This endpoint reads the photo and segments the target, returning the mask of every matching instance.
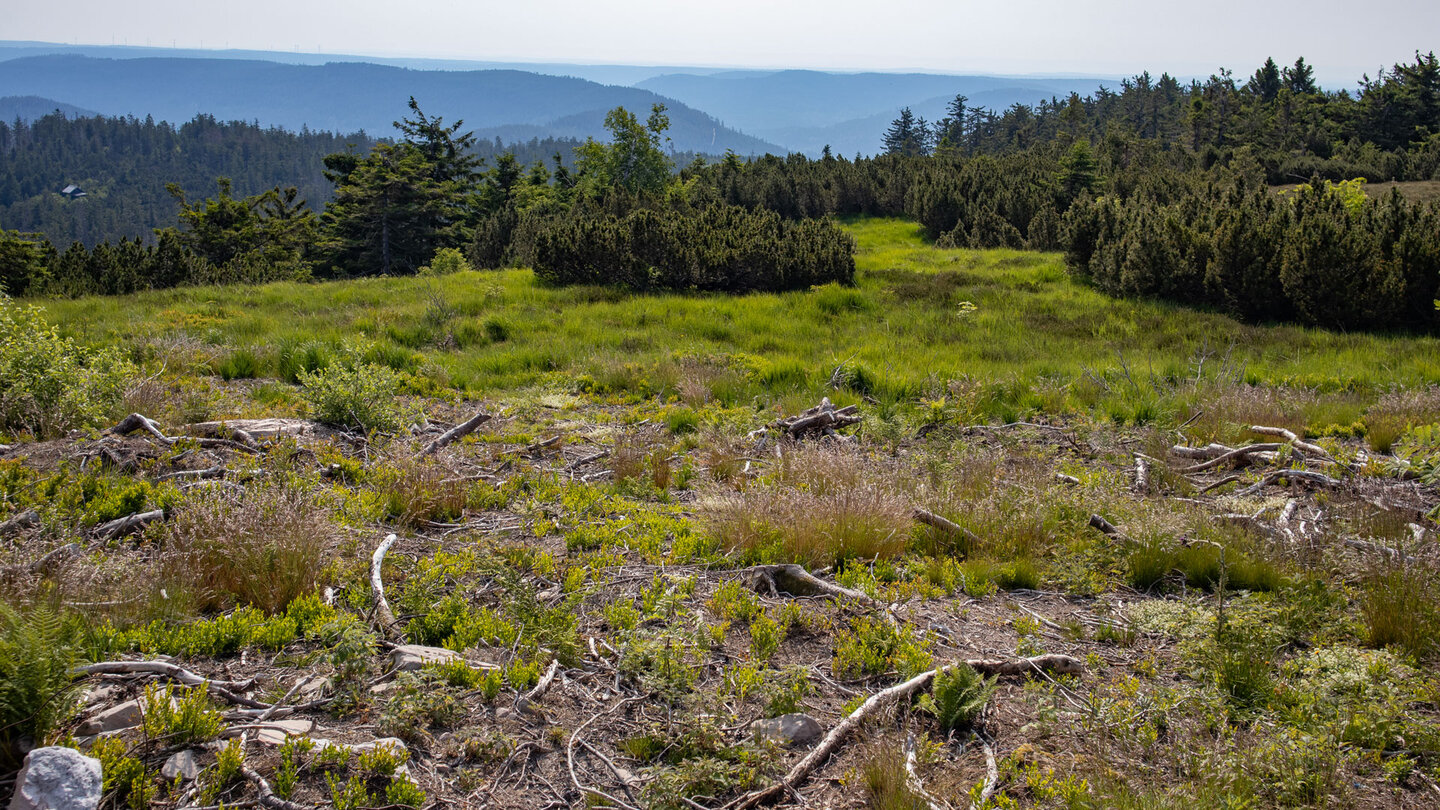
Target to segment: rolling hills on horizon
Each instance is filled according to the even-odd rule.
[[[388,136],[393,122],[407,115],[406,100],[413,94],[429,114],[460,121],[487,140],[505,132],[523,131],[528,137],[605,137],[603,121],[607,111],[621,105],[643,118],[653,103],[665,103],[671,122],[669,135],[676,150],[719,153],[731,148],[740,155],[776,151],[781,147],[729,129],[704,113],[644,89],[599,84],[587,80],[508,70],[456,71],[423,71],[364,63],[297,65],[255,60],[153,58],[111,59],[68,55],[26,56],[0,62],[0,93],[38,96],[110,115],[146,117],[180,123],[204,113],[221,120],[257,121],[266,126]]]
[[[281,127],[388,135],[412,93],[430,114],[463,121],[481,137],[511,142],[550,137],[604,137],[603,120],[606,111],[620,105],[642,116],[654,102],[666,103],[672,122],[671,137],[676,150],[716,153],[731,149],[740,154],[799,151],[816,156],[827,143],[837,154],[872,154],[880,149],[882,132],[903,106],[930,120],[939,119],[956,93],[968,96],[970,105],[998,109],[1071,93],[1091,94],[1107,77],[982,76],[936,74],[497,62],[412,58],[343,57],[315,53],[70,45],[0,41],[0,92],[7,96],[33,95],[110,115],[150,116],[179,123],[201,113]]]

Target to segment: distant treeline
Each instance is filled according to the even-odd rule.
[[[198,260],[190,281],[415,273],[443,248],[463,252],[474,266],[530,265],[548,280],[704,289],[776,289],[849,277],[849,240],[832,225],[794,230],[778,223],[853,214],[912,217],[943,246],[1065,249],[1073,274],[1115,294],[1165,297],[1219,307],[1251,320],[1289,320],[1350,328],[1434,329],[1437,286],[1436,205],[1367,199],[1350,180],[1426,180],[1440,177],[1440,64],[1432,53],[1362,81],[1358,94],[1321,92],[1303,59],[1283,70],[1270,60],[1243,83],[1227,72],[1187,86],[1143,74],[1111,91],[1000,112],[971,110],[957,97],[950,117],[930,125],[903,113],[887,134],[888,154],[852,160],[832,155],[693,160],[680,170],[662,147],[668,119],[660,106],[644,122],[620,108],[606,117],[611,143],[588,142],[546,155],[555,142],[481,160],[493,146],[412,107],[396,142],[332,152],[319,159],[332,190],[322,215],[299,203],[303,192],[278,188],[234,197],[228,180],[214,199],[191,203],[178,187],[180,227],[166,236]],[[60,251],[35,243],[27,270],[8,273],[10,291],[44,295],[119,291],[103,261],[83,275],[60,267]],[[1281,198],[1268,186],[1305,180],[1306,188]],[[791,256],[783,244],[793,238],[804,246]],[[174,274],[153,279],[156,286],[172,283]],[[760,261],[766,250],[789,257]]]
[[[295,132],[238,121],[223,122],[205,114],[178,126],[148,118],[89,117],[71,118],[55,113],[30,122],[0,122],[0,228],[38,234],[59,247],[78,241],[88,246],[128,239],[155,242],[154,230],[175,225],[178,207],[166,188],[173,183],[193,198],[213,193],[217,178],[228,178],[236,195],[257,195],[276,187],[295,187],[308,206],[317,212],[332,198],[334,185],[325,177],[324,156],[345,151],[365,154],[380,140],[363,132],[344,135],[306,130]],[[575,150],[583,142],[572,138],[538,138],[507,144],[497,139],[473,141],[469,146],[474,156],[491,163],[500,155],[510,155],[521,166],[555,159],[573,167]],[[78,186],[87,196],[72,200],[59,193],[69,185]],[[673,154],[675,161],[689,162],[694,154]]]

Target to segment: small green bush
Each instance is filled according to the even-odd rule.
[[[400,378],[388,367],[366,363],[351,367],[333,366],[313,372],[299,372],[303,395],[313,418],[326,424],[375,432],[392,432],[401,428],[404,412],[396,397]]]
[[[99,351],[88,350],[63,337],[45,321],[41,310],[35,306],[21,307],[0,294],[0,429],[28,431],[38,437],[56,436],[74,427],[98,424],[112,417],[126,389],[136,377],[136,368],[114,347]]]
[[[418,272],[419,276],[444,276],[473,269],[463,252],[455,248],[440,248],[434,255],[430,263],[419,268]]]

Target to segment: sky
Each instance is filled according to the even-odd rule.
[[[372,56],[610,64],[816,68],[846,70],[918,70],[955,73],[1128,75],[1147,70],[1185,77],[1207,76],[1223,66],[1247,76],[1269,55],[1286,65],[1303,55],[1328,87],[1351,87],[1359,77],[1440,46],[1440,2],[1430,0],[1204,0],[1185,4],[1153,0],[734,0],[701,3],[691,0],[304,0],[5,0],[0,39],[103,45],[115,44],[298,51]]]

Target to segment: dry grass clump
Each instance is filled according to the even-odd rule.
[[[610,468],[616,482],[646,479],[658,489],[664,490],[669,487],[673,473],[670,449],[668,445],[645,434],[637,433],[626,433],[618,438],[613,446],[610,458]]]
[[[795,562],[812,567],[828,566],[845,559],[891,558],[904,550],[914,525],[908,500],[894,490],[892,478],[878,474],[863,454],[844,448],[801,448],[786,454],[772,475],[743,491],[710,496],[700,503],[701,514],[723,547],[750,559]]]
[[[1430,567],[1416,562],[1398,564],[1371,574],[1364,583],[1360,606],[1366,627],[1368,644],[1375,647],[1397,646],[1423,659],[1440,652],[1440,574]]]
[[[1252,425],[1284,427],[1303,435],[1306,428],[1305,409],[1314,405],[1317,397],[1309,391],[1267,386],[1256,386],[1240,383],[1216,383],[1196,391],[1192,412],[1199,412],[1199,416],[1183,432],[1193,443],[1204,444],[1212,441],[1233,444],[1249,434],[1242,428]]]
[[[280,611],[296,597],[313,591],[337,544],[338,532],[326,510],[314,504],[307,493],[272,484],[238,493],[211,488],[185,502],[168,524],[165,535],[164,577],[193,595],[197,610],[218,610],[245,603],[269,612]]]
[[[1420,388],[1395,390],[1380,397],[1374,405],[1367,410],[1364,419],[1367,441],[1373,451],[1385,453],[1390,452],[1395,442],[1414,426],[1440,422],[1440,385]]]
[[[384,500],[386,514],[401,523],[415,527],[424,527],[427,522],[449,523],[462,518],[468,502],[469,485],[462,477],[432,458],[418,459],[405,457],[396,461],[379,483]]]

